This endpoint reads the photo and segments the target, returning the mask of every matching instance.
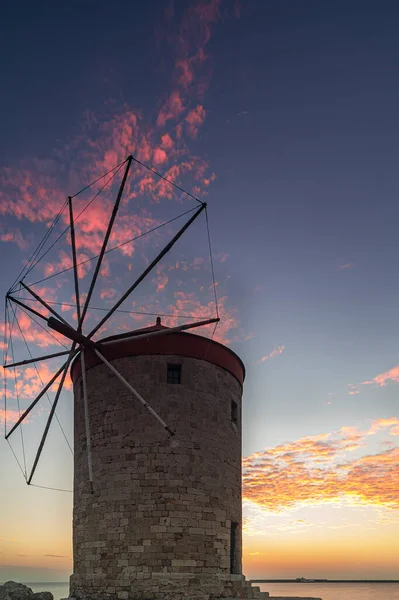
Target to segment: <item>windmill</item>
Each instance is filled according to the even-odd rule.
[[[107,322],[167,254],[201,214],[205,214],[214,292],[216,315],[210,318],[195,321],[173,327],[142,334],[143,337],[164,335],[214,324],[216,329],[219,319],[206,204],[170,180],[130,155],[121,163],[66,200],[37,248],[6,294],[5,303],[5,350],[3,367],[5,372],[5,412],[7,416],[7,373],[33,364],[37,371],[37,363],[45,363],[55,358],[62,358],[64,362],[42,386],[27,408],[22,413],[19,405],[17,380],[15,375],[15,385],[18,403],[19,415],[9,430],[5,422],[5,437],[7,441],[26,421],[35,407],[48,392],[56,386],[56,391],[30,471],[25,473],[26,483],[31,486],[54,418],[58,419],[56,410],[72,362],[75,358],[81,362],[83,396],[87,450],[88,477],[93,487],[93,475],[91,451],[91,440],[84,350],[94,353],[97,357],[128,390],[131,395],[148,411],[164,430],[167,436],[174,436],[174,431],[112,364],[104,355],[104,348],[113,341],[98,341],[95,336]],[[134,237],[109,249],[109,243],[133,163],[139,165],[195,201],[197,205],[176,217],[143,233],[145,235],[181,217],[188,217],[184,224],[141,273],[128,287],[95,326],[87,330],[88,317],[95,287],[100,278],[105,255],[137,238]],[[91,204],[118,172],[123,174],[98,255],[82,261],[78,259],[75,226],[77,219],[75,201],[81,193],[107,179],[81,213]],[[54,307],[57,303],[45,298],[45,291],[34,290],[36,284],[44,282],[46,278],[30,283],[29,276],[50,250],[67,232],[69,236],[72,265],[63,271],[73,271],[76,317],[76,322],[72,324]],[[65,346],[66,350],[34,356],[24,338],[30,358],[15,361],[13,347],[13,332],[16,327],[24,337],[17,315],[18,309],[26,314]],[[86,296],[82,299],[79,278],[79,268],[90,260],[96,262]],[[46,249],[46,245],[55,227],[66,209],[68,216],[68,225],[61,235]]]

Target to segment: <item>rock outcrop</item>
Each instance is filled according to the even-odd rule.
[[[9,581],[4,584],[0,586],[0,600],[54,600],[53,596],[51,592],[46,591],[35,593],[27,586],[23,584],[12,581]]]

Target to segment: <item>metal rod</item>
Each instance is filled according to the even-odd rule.
[[[55,411],[63,386],[68,370],[69,365],[73,357],[76,344],[74,343],[71,348],[70,355],[64,366],[63,373],[53,403],[46,425],[35,459],[32,468],[30,475],[27,481],[28,486],[30,484],[34,474],[43,449],[44,444],[46,440],[48,433]]]
[[[88,406],[87,387],[84,352],[83,348],[80,355],[81,361],[82,381],[83,401],[84,405],[85,423],[87,450],[88,472],[92,493],[93,491],[93,475],[92,464],[91,441],[90,427]],[[71,240],[74,274],[75,293],[78,324],[78,332],[80,333],[82,329],[82,323],[80,303],[79,284],[76,250],[75,232],[73,215],[72,198],[68,197],[70,219],[71,235]]]
[[[115,375],[127,388],[141,403],[148,412],[155,417],[158,421],[169,434],[171,437],[174,433],[166,424],[163,420],[151,407],[142,397],[131,385],[115,368],[95,347],[94,352],[100,359]]]
[[[39,296],[32,290],[22,281],[21,280],[21,285],[35,298],[50,312],[55,316],[61,321],[67,325],[68,325],[67,321],[61,316]]]
[[[111,216],[103,242],[103,244],[99,255],[94,273],[86,299],[83,308],[78,328],[81,329],[85,315],[88,309],[91,298],[101,266],[103,258],[111,232],[118,210],[130,168],[133,158],[132,156],[128,156],[127,163],[125,171],[119,190],[113,209]]]
[[[93,476],[92,461],[91,438],[90,425],[88,403],[87,386],[86,371],[84,353],[83,348],[80,355],[81,359],[82,383],[83,399],[85,419],[86,442],[87,444],[87,454],[88,468],[89,480],[91,485],[91,489],[93,492]]]
[[[112,315],[148,274],[173,246],[186,230],[199,215],[206,208],[206,204],[204,203],[185,224],[177,233],[174,237],[165,247],[139,277],[103,318],[87,336],[90,339]]]
[[[23,303],[19,300],[15,298],[10,295],[6,296],[16,304],[24,308],[39,317],[47,322],[47,317],[46,317],[31,307],[30,307]]]
[[[210,324],[219,322],[221,318],[214,318],[206,320],[189,324],[187,324],[170,328],[166,328],[146,333],[139,334],[113,340],[107,340],[98,342],[98,346],[100,347],[123,341],[127,341],[156,336],[168,334],[198,327],[204,326]]]
[[[41,357],[23,360],[15,363],[4,364],[2,368],[8,368],[15,367],[41,361],[44,360],[53,358],[66,355],[70,353],[70,350],[65,350],[67,351],[63,351],[51,354],[45,355]]]
[[[75,233],[72,202],[72,199],[69,195],[68,200],[70,221],[71,239],[71,243],[73,263],[74,276],[75,294],[76,300],[77,318],[79,324],[81,320],[80,300],[79,289],[79,284],[77,264]]]
[[[64,364],[56,373],[46,385],[29,407],[25,411],[4,438],[8,439],[15,430],[23,421],[43,396],[53,384],[60,374],[67,366],[69,363],[67,360]]]
[[[70,326],[60,322],[56,318],[50,317],[47,322],[49,327],[73,341],[77,343],[82,344],[86,346],[94,346],[94,342],[90,340],[79,331],[74,329]]]

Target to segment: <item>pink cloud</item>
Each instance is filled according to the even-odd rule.
[[[196,138],[198,134],[199,129],[205,120],[206,112],[202,105],[198,105],[198,106],[190,111],[186,116],[185,121],[186,119],[188,133],[192,138]]]
[[[337,268],[340,270],[346,270],[351,269],[355,267],[354,263],[346,263],[341,265]]]
[[[21,234],[20,230],[17,229],[0,235],[0,240],[4,242],[12,242],[16,243],[20,250],[24,250],[29,246],[29,242],[23,238],[22,234]]]
[[[207,59],[203,48],[199,48],[199,50],[193,55],[189,57],[178,58],[175,63],[177,81],[182,87],[186,89],[195,82],[202,64]]]
[[[155,148],[153,158],[155,165],[159,165],[164,163],[167,159],[167,155],[165,151],[161,148]]]
[[[162,147],[166,150],[170,150],[173,148],[174,144],[174,143],[171,137],[167,132],[166,134],[162,135],[161,138],[161,143]]]
[[[285,347],[284,346],[280,346],[275,349],[272,350],[269,354],[262,357],[257,363],[258,364],[260,364],[279,355],[281,355],[284,351]]]
[[[113,298],[117,293],[117,291],[115,289],[111,288],[107,288],[100,291],[100,298],[103,299],[107,298],[108,299]]]
[[[176,314],[176,319],[168,318],[167,326],[174,326],[179,324],[179,320],[177,316],[182,313],[195,315],[195,318],[202,319],[206,319],[216,315],[215,302],[211,301],[206,304],[202,304],[194,292],[187,293],[180,291],[174,293],[175,300],[175,304],[169,306],[167,312],[171,314]],[[231,330],[238,328],[238,321],[235,310],[228,307],[228,301],[225,295],[218,300],[219,308],[220,322],[216,330],[214,337],[215,340],[227,345],[231,342]],[[212,324],[201,328],[197,333],[201,335],[211,335],[215,326]]]
[[[362,385],[369,385],[373,384],[382,387],[386,386],[389,381],[399,382],[399,365],[385,372],[375,376],[372,380],[362,382]]]
[[[184,109],[183,101],[181,96],[178,90],[173,90],[162,107],[158,115],[157,122],[158,127],[164,127],[168,120],[176,120],[180,116]]]

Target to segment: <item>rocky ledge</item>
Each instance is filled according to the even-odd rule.
[[[46,591],[35,593],[27,586],[23,584],[12,581],[9,581],[4,584],[0,586],[0,600],[54,600],[53,595],[51,592]]]

